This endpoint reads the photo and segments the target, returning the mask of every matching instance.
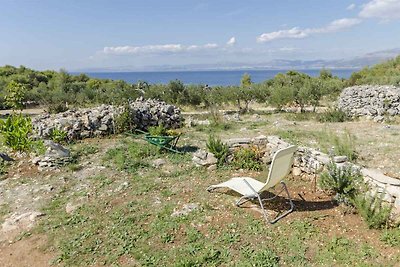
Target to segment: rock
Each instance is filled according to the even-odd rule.
[[[153,159],[152,165],[153,167],[158,168],[166,164],[166,160],[164,159],[155,159],[154,161]]]
[[[229,139],[225,141],[226,144],[231,147],[236,145],[249,144],[251,143],[251,139],[249,138],[232,138],[234,139]]]
[[[302,172],[300,168],[296,167],[293,167],[292,170],[292,175],[295,176],[300,176]]]
[[[212,164],[214,165],[211,165],[208,167],[207,168],[208,171],[213,171],[217,169],[217,165],[216,164]]]
[[[387,184],[391,185],[400,186],[400,179],[396,179],[385,175],[379,170],[375,169],[371,169],[363,168],[361,170],[362,175],[370,178],[383,184]]]
[[[198,209],[199,207],[199,205],[195,203],[188,203],[190,204],[185,204],[181,210],[174,210],[174,212],[170,215],[173,217],[185,216],[194,211]]]
[[[203,150],[197,150],[193,155],[193,156],[198,158],[202,160],[205,160],[207,157],[207,152]]]
[[[333,161],[336,163],[342,163],[347,161],[348,160],[347,156],[335,156],[334,158],[333,156]]]
[[[36,221],[37,218],[44,215],[45,214],[40,212],[34,211],[30,211],[22,214],[13,214],[9,217],[5,219],[2,225],[2,231],[5,232],[21,229],[25,230],[29,229],[33,226]]]
[[[45,140],[44,144],[47,148],[45,155],[45,156],[55,158],[69,157],[70,155],[70,151],[59,144],[49,140]]]

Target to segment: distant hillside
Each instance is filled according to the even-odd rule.
[[[397,58],[392,59],[380,64],[375,65],[371,67],[366,67],[359,71],[352,74],[348,81],[350,85],[373,84],[379,84],[386,85],[388,84],[393,85],[400,86],[400,56],[395,57]]]

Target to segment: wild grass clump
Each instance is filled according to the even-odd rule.
[[[319,137],[321,146],[325,152],[332,152],[338,156],[347,156],[348,160],[354,162],[358,157],[358,153],[355,148],[355,141],[356,139],[354,135],[347,131],[340,135],[325,131],[321,133]]]
[[[358,192],[358,188],[362,180],[362,177],[359,171],[354,170],[349,166],[338,167],[335,163],[332,162],[327,165],[327,170],[321,174],[319,182],[319,186],[323,189],[335,194],[335,199],[340,203],[350,204]]]
[[[206,145],[207,149],[212,153],[214,154],[218,161],[217,166],[222,166],[226,161],[226,159],[228,155],[229,149],[228,145],[222,142],[220,138],[218,138],[213,135],[209,135]]]
[[[135,142],[126,142],[123,146],[111,149],[107,151],[103,161],[110,161],[114,163],[119,170],[124,170],[130,173],[137,173],[137,171],[143,168],[147,168],[151,167],[150,162],[149,164],[148,159],[157,155],[161,152],[154,146],[148,144],[144,144]]]
[[[329,109],[329,110],[325,112],[320,114],[316,117],[319,122],[342,122],[351,121],[352,119],[351,117],[347,115],[348,114],[343,111],[339,109],[335,108],[333,109]]]
[[[131,132],[136,129],[136,125],[133,120],[133,115],[129,106],[130,105],[125,105],[124,110],[123,112],[114,118],[114,125],[115,133],[118,133]]]
[[[397,229],[386,229],[382,234],[380,238],[380,240],[384,242],[386,244],[392,247],[400,247],[400,228],[395,228]]]
[[[27,151],[31,150],[33,142],[29,135],[32,133],[32,126],[31,119],[20,114],[14,114],[10,116],[5,120],[0,120],[0,132],[3,137],[5,145],[9,147],[15,151]]]
[[[392,207],[384,204],[383,201],[383,194],[376,193],[375,195],[362,195],[360,194],[356,196],[354,200],[354,204],[357,209],[359,214],[363,217],[364,220],[367,224],[369,228],[380,229],[378,228],[389,227],[390,219],[390,215]]]
[[[252,147],[241,147],[234,151],[233,156],[233,165],[237,168],[257,171],[262,170],[262,164],[261,160],[262,154],[260,150],[255,146],[250,146]]]

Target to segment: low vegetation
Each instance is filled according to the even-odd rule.
[[[229,149],[227,145],[228,144],[223,143],[220,138],[218,138],[213,135],[209,135],[206,145],[207,149],[212,153],[214,154],[218,161],[217,166],[221,166],[226,163],[226,159],[228,155]]]
[[[3,138],[4,144],[9,147],[15,151],[28,151],[32,148],[33,142],[30,136],[32,132],[32,126],[30,117],[26,117],[20,114],[14,114],[10,116],[5,120],[0,120],[0,132]]]

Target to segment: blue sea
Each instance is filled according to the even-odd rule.
[[[245,73],[250,74],[252,81],[258,83],[273,78],[276,74],[288,72],[286,70],[234,70],[230,71],[175,71],[153,72],[91,72],[85,73],[89,76],[95,78],[111,79],[116,80],[123,80],[129,83],[136,83],[139,81],[147,81],[149,84],[160,83],[164,84],[177,79],[181,81],[185,84],[206,84],[210,86],[218,86],[239,85],[241,77]],[[358,71],[353,69],[334,69],[336,70],[331,70],[332,74],[341,78],[349,78],[353,71]],[[299,71],[314,77],[319,75],[320,70],[312,69],[300,70]]]

